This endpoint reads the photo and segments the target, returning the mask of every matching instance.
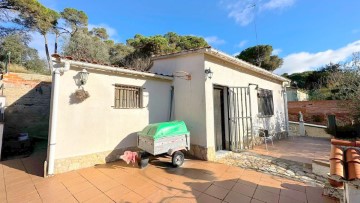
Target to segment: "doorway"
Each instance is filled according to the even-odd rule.
[[[225,128],[225,110],[224,103],[225,105],[224,98],[224,87],[218,86],[214,86],[213,90],[214,110],[214,114],[215,142],[215,150],[217,151],[222,150],[226,150]]]

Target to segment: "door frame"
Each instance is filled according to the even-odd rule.
[[[214,95],[214,89],[222,90],[221,109],[222,134],[222,150],[230,150],[230,140],[228,130],[228,98],[228,87],[220,85],[214,84],[212,90]],[[216,149],[217,143],[215,119],[215,117],[214,118],[214,135],[215,147],[215,151],[220,151]],[[213,104],[213,109],[215,109],[215,107]],[[213,94],[213,98],[214,100],[214,96]],[[212,115],[215,116],[214,114]]]

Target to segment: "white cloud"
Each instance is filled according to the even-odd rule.
[[[281,68],[277,69],[275,72],[279,74],[286,73],[290,74],[296,72],[300,72],[314,70],[322,66],[331,63],[329,62],[335,63],[345,61],[351,57],[354,52],[360,52],[360,40],[347,44],[347,45],[341,48],[334,50],[330,49],[328,50],[315,53],[304,52],[294,53],[284,57],[284,62]]]
[[[275,49],[272,51],[272,55],[277,55],[281,53],[282,51],[282,49]]]
[[[247,40],[242,40],[237,46],[237,47],[241,48],[245,46],[248,42]]]
[[[109,37],[114,39],[115,37],[115,40],[118,36],[118,33],[116,29],[106,24],[100,23],[102,24],[88,24],[88,29],[90,30],[96,27],[98,28],[99,27],[105,28],[106,29],[109,36]]]
[[[233,19],[242,26],[245,26],[251,23],[254,19],[256,12],[260,13],[261,12],[265,10],[279,10],[284,9],[288,7],[290,7],[294,4],[296,0],[261,0],[257,2],[257,3],[251,0],[224,0],[219,3],[228,11],[228,17]]]
[[[268,10],[279,9],[283,9],[289,7],[291,7],[295,2],[295,0],[271,0],[265,3],[266,4],[261,5],[260,9]]]
[[[209,37],[204,37],[204,38],[209,44],[214,45],[221,45],[226,43],[226,41],[217,37],[218,36],[207,36]]]

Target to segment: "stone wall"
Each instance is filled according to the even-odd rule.
[[[116,149],[109,151],[102,152],[84,155],[80,156],[70,157],[62,159],[56,159],[55,162],[55,174],[63,173],[66,172],[83,168],[91,167],[98,164],[104,164],[110,162],[116,161],[120,159],[120,155],[124,154],[124,152],[128,150],[131,151],[138,151],[140,150],[136,147],[131,147],[127,148],[121,149]]]
[[[13,73],[7,73],[3,79],[4,88],[3,93],[6,98],[5,120],[4,137],[22,132],[27,132],[30,136],[47,139],[48,131],[51,92],[51,76],[35,74]]]
[[[336,120],[338,125],[342,125],[351,124],[351,113],[347,107],[346,102],[342,101],[332,100],[321,100],[319,101],[294,101],[288,102],[288,108],[289,120],[297,122],[298,120],[298,114],[300,110],[303,115],[305,123],[308,123],[320,125],[327,125],[327,115],[336,115]]]

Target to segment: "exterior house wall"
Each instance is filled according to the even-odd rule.
[[[287,95],[288,101],[308,101],[309,99],[309,95],[305,92],[299,90],[295,88],[287,88],[286,91],[287,91]]]
[[[206,119],[207,137],[207,147],[215,147],[214,128],[214,121],[213,98],[213,86],[216,85],[231,87],[248,87],[249,83],[258,84],[260,88],[268,89],[273,91],[274,115],[270,117],[258,117],[257,93],[254,86],[250,86],[251,104],[251,108],[253,121],[253,125],[261,128],[270,129],[274,129],[277,133],[285,131],[285,114],[282,82],[267,78],[263,76],[252,73],[243,69],[239,69],[239,67],[210,56],[205,56],[205,68],[210,68],[213,73],[212,79],[207,79],[205,85],[206,107],[207,121]]]
[[[128,148],[133,148],[137,146],[136,142],[137,138],[136,132],[141,131],[144,127],[150,123],[169,121],[170,95],[171,81],[148,78],[133,77],[128,75],[123,75],[112,73],[95,71],[88,68],[89,75],[87,83],[84,85],[84,89],[89,92],[90,97],[79,104],[72,95],[78,89],[75,80],[81,70],[71,66],[71,69],[60,76],[59,106],[56,148],[55,163],[55,172],[57,173],[90,166],[108,161],[112,161],[118,158],[118,155]],[[143,108],[135,109],[114,109],[115,84],[139,86],[143,88]]]
[[[174,112],[172,118],[185,121],[191,133],[191,148],[190,153],[202,159],[211,160],[215,158],[214,114],[213,105],[213,86],[218,85],[230,87],[232,86],[247,87],[249,83],[255,83],[259,84],[259,88],[269,89],[273,90],[274,104],[274,116],[267,118],[261,118],[257,117],[258,112],[257,101],[257,93],[254,86],[251,86],[251,94],[253,122],[260,127],[268,128],[275,127],[277,132],[284,131],[285,120],[282,82],[273,80],[260,75],[256,75],[244,70],[239,71],[238,67],[217,58],[199,53],[198,54],[184,55],[155,60],[151,71],[164,74],[175,75],[173,83],[174,87]],[[177,76],[182,75],[176,71],[185,71],[191,74],[191,80],[186,80]],[[212,79],[207,79],[204,70],[210,67],[214,74]]]
[[[190,141],[191,145],[190,149],[190,153],[198,157],[207,160],[207,138],[206,136],[207,132],[206,125],[205,92],[204,61],[204,54],[190,54],[192,55],[181,56],[163,59],[156,59],[150,71],[157,73],[161,73],[175,76],[173,81],[174,91],[173,107],[172,120],[184,120],[190,132]],[[191,80],[186,80],[186,79],[181,71],[185,71],[191,75]]]

